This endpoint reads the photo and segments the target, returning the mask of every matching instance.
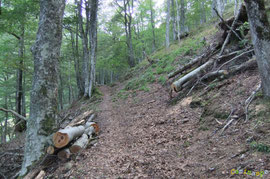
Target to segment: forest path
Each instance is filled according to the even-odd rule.
[[[138,91],[131,94],[125,99],[113,100],[112,92],[118,91],[120,88],[111,88],[103,85],[100,89],[104,95],[103,100],[99,106],[100,111],[98,114],[97,122],[99,123],[101,130],[96,144],[83,152],[81,159],[77,162],[76,167],[71,174],[77,178],[163,178],[178,178],[181,174],[183,170],[183,160],[179,160],[179,140],[181,140],[183,130],[177,124],[183,123],[177,120],[171,121],[167,121],[168,117],[166,103],[168,96],[166,91],[161,86],[157,86],[153,92],[142,92]]]
[[[68,176],[85,179],[86,178],[92,179],[149,178],[159,179],[162,178],[209,178],[213,179],[220,178],[229,178],[231,169],[236,168],[242,164],[242,161],[237,158],[233,159],[230,157],[234,154],[238,154],[244,147],[235,142],[239,137],[239,135],[232,135],[229,139],[217,135],[213,136],[213,130],[201,130],[202,123],[201,120],[202,108],[190,108],[189,103],[193,100],[189,98],[185,98],[175,104],[171,105],[167,90],[159,84],[152,84],[148,92],[136,90],[132,91],[120,91],[123,87],[117,86],[113,88],[105,86],[99,87],[104,95],[103,100],[99,105],[99,109],[98,116],[96,120],[100,126],[101,130],[96,144],[85,150],[77,159],[73,168],[68,172]]]

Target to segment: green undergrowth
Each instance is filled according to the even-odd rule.
[[[168,74],[175,70],[178,66],[183,65],[201,52],[203,48],[207,45],[204,39],[204,37],[214,34],[217,31],[214,24],[211,24],[211,26],[207,25],[199,27],[190,32],[190,35],[186,38],[182,39],[180,43],[177,41],[170,45],[170,49],[163,48],[159,49],[154,53],[148,56],[150,59],[154,61],[154,64],[149,64],[148,60],[144,60],[139,64],[135,67],[129,70],[128,74],[125,79],[126,80],[126,84],[123,90],[128,91],[140,90],[147,92],[149,91],[149,84],[156,82],[160,83],[161,85],[165,85],[167,80],[167,74]]]

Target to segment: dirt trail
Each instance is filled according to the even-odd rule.
[[[169,105],[168,93],[160,84],[152,84],[150,92],[134,91],[125,99],[119,99],[115,100],[113,94],[119,91],[120,87],[111,88],[104,86],[100,88],[104,95],[103,100],[100,104],[97,121],[100,125],[101,131],[96,144],[83,152],[77,159],[73,167],[66,176],[70,176],[77,178],[103,179],[134,178],[155,178],[153,179],[174,178],[188,179],[193,178],[231,178],[230,169],[247,168],[256,171],[262,168],[270,169],[270,166],[265,165],[270,162],[267,157],[256,156],[251,153],[246,153],[246,148],[244,144],[246,126],[239,128],[231,127],[224,136],[212,135],[218,124],[214,121],[206,130],[201,127],[201,122],[202,108],[191,109],[189,105],[191,99],[186,98],[173,105]],[[234,175],[233,178],[243,178],[243,175]],[[231,89],[223,88],[231,93]],[[243,130],[243,132],[236,133],[236,131]]]
[[[79,178],[180,178],[183,168],[183,161],[179,159],[179,141],[182,136],[182,130],[174,124],[181,121],[166,121],[167,115],[167,111],[164,104],[167,99],[166,92],[162,90],[162,87],[158,87],[153,93],[145,93],[139,92],[135,98],[130,98],[116,102],[112,102],[111,89],[105,86],[100,88],[104,95],[103,100],[99,107],[100,111],[98,114],[98,123],[100,124],[101,130],[97,144],[84,152],[81,160],[77,162],[76,169],[73,169],[72,176]],[[163,91],[162,95],[155,92]]]

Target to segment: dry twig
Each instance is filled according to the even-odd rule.
[[[248,118],[248,110],[249,106],[253,100],[256,94],[261,88],[261,83],[260,83],[257,88],[253,91],[249,97],[245,102],[245,113],[246,117],[245,122],[247,122]]]

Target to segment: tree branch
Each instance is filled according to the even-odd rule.
[[[4,109],[5,108],[0,108],[0,111],[9,112],[16,116],[17,117],[25,121],[27,121],[27,118],[23,116],[12,110]]]
[[[19,40],[22,38],[20,37],[14,33],[12,32],[6,32],[9,34],[13,36]]]
[[[241,42],[242,38],[234,31],[233,27],[230,27],[226,22],[219,14],[216,8],[213,8],[213,9],[216,13],[217,15],[226,26],[226,27],[230,29],[230,31],[232,31],[237,37]]]

